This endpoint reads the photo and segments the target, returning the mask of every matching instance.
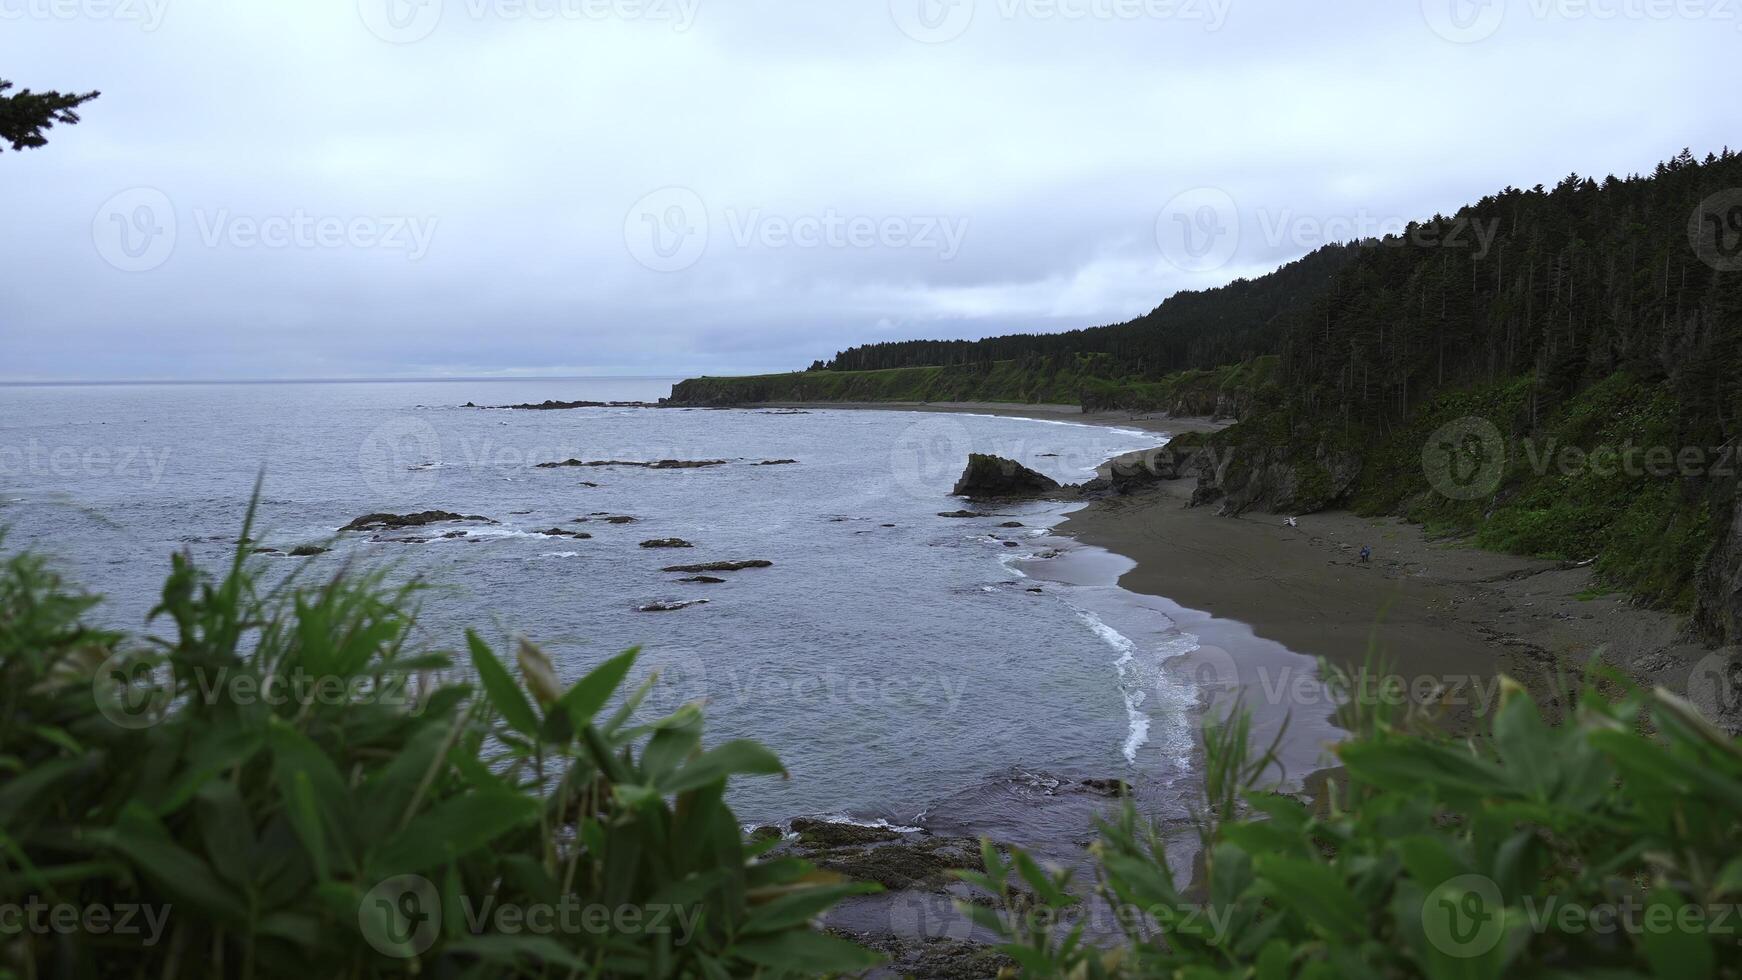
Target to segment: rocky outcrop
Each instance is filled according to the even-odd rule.
[[[687,600],[661,600],[647,603],[637,607],[636,612],[656,612],[677,611],[691,606],[709,603],[709,599],[689,599]]]
[[[1076,488],[1063,486],[1056,481],[1015,461],[994,455],[974,453],[970,454],[966,468],[952,491],[953,495],[982,499],[1014,499],[1068,496],[1075,493]]]
[[[430,524],[449,522],[476,522],[496,524],[494,520],[478,515],[463,515],[452,512],[433,510],[403,515],[376,513],[357,518],[340,529],[344,531],[387,530],[426,526]]]
[[[300,545],[291,549],[288,554],[293,557],[309,557],[327,553],[330,549],[322,546],[314,545]]]
[[[675,548],[693,548],[693,544],[681,538],[646,539],[640,543],[640,547],[650,549]]]
[[[553,527],[536,533],[551,537],[562,537],[576,539],[590,539],[592,535],[586,532],[572,531],[566,530],[559,528]]]
[[[1337,505],[1348,496],[1361,472],[1362,457],[1352,451],[1331,449],[1322,442],[1311,448],[1288,445],[1236,445],[1220,447],[1198,467],[1198,484],[1191,501],[1194,506],[1215,504],[1218,514],[1234,516],[1255,508],[1276,513],[1308,513]]]
[[[536,468],[593,467],[637,467],[658,470],[698,468],[727,465],[729,460],[685,460],[667,459],[655,461],[637,461],[609,460],[587,461],[572,458],[566,460],[536,464]]]
[[[772,567],[772,560],[752,560],[721,561],[693,564],[674,565],[663,568],[664,572],[683,573],[727,572],[755,568]]]
[[[962,519],[983,517],[988,516],[975,511],[965,510],[958,510],[950,512],[941,512],[936,516],[947,518],[953,518]]]
[[[479,406],[469,402],[461,407],[472,408],[521,410],[558,410],[588,408],[647,408],[658,407],[653,403],[634,401],[564,401],[546,400],[540,403],[526,403],[509,405]]]

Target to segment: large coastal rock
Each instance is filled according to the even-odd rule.
[[[357,518],[340,529],[346,531],[379,530],[390,530],[424,526],[435,523],[456,522],[476,522],[495,524],[494,520],[478,515],[464,515],[452,512],[433,510],[402,515],[387,513],[374,513]]]
[[[966,468],[952,491],[954,495],[972,498],[1007,499],[1067,496],[1075,493],[1077,488],[1063,486],[1056,481],[1013,460],[988,454],[970,454]]]
[[[1337,505],[1346,499],[1361,471],[1362,457],[1352,451],[1332,449],[1322,443],[1311,447],[1292,445],[1237,445],[1218,447],[1216,452],[1205,457],[1198,466],[1198,485],[1191,500],[1194,506],[1214,504],[1219,514],[1233,516],[1255,509],[1278,513],[1309,513]]]

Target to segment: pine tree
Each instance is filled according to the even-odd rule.
[[[14,84],[0,78],[0,143],[10,143],[14,151],[43,146],[47,141],[45,132],[57,123],[68,125],[77,124],[80,118],[75,110],[84,103],[97,98],[101,93],[94,91],[80,95],[52,91],[37,93],[25,88],[12,95],[5,94]]]

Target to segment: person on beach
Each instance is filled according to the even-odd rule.
[[[1369,546],[1364,544],[1361,548],[1359,554],[1359,559],[1362,563],[1366,563],[1370,561],[1371,554],[1371,550]]]

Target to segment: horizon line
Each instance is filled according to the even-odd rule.
[[[0,380],[0,387],[96,386],[204,385],[339,384],[383,383],[473,383],[523,381],[653,381],[682,380],[685,376],[675,374],[663,375],[574,375],[506,376],[464,376],[460,375],[403,377],[215,378],[171,379],[120,379]]]

